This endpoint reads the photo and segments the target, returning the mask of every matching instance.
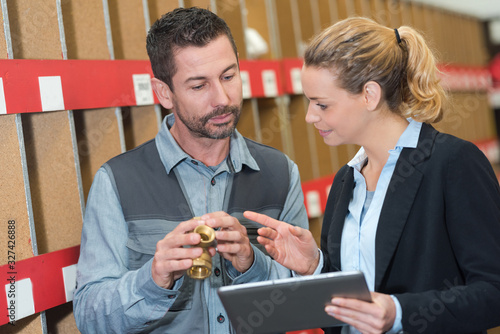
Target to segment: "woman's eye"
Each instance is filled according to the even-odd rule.
[[[317,103],[316,105],[322,110],[324,110],[328,107],[326,105]]]

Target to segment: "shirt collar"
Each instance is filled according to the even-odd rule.
[[[421,122],[418,122],[408,117],[409,124],[403,133],[400,137],[394,149],[390,150],[389,153],[393,151],[400,151],[404,148],[416,148],[417,146],[422,124]],[[367,158],[366,154],[362,146],[360,149],[351,161],[347,162],[350,167],[356,167],[359,171],[364,162]]]
[[[419,138],[422,125],[423,124],[410,118],[408,119],[409,123],[408,126],[400,137],[394,149],[403,148],[416,148],[418,143]]]
[[[187,153],[182,150],[173,137],[169,130],[176,121],[173,113],[166,116],[163,121],[159,132],[156,137],[156,144],[161,160],[165,167],[168,174],[178,164],[186,159],[193,159]],[[243,164],[254,170],[260,170],[257,163],[250,153],[243,137],[236,129],[231,137],[230,144],[230,155],[232,166],[236,173],[241,171]]]

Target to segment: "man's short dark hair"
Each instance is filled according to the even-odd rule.
[[[178,8],[164,15],[153,24],[150,29],[147,36],[146,45],[154,76],[168,85],[173,92],[172,78],[177,70],[174,58],[175,52],[180,49],[190,46],[203,47],[220,36],[223,35],[227,36],[237,57],[237,49],[230,30],[225,21],[210,11],[208,10],[195,7],[189,8]]]

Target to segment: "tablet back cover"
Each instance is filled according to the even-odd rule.
[[[359,272],[336,272],[318,275],[228,286],[218,289],[218,293],[234,328],[238,334],[255,334],[276,333],[306,329],[337,326],[344,324],[325,313],[324,309],[333,296],[355,298],[367,301],[371,300],[370,294],[363,273]]]

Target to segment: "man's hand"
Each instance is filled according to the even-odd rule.
[[[396,307],[393,300],[390,295],[383,294],[375,292],[371,292],[372,302],[367,302],[355,299],[345,298],[333,298],[330,305],[326,306],[325,310],[327,314],[340,320],[354,327],[362,333],[383,333],[389,330],[393,327],[396,315]]]
[[[235,269],[243,274],[245,272],[250,268],[253,263],[254,258],[253,249],[250,244],[246,228],[235,218],[224,212],[221,211],[203,215],[201,219],[206,225],[215,229],[220,228],[215,234],[217,242],[217,250],[225,259],[230,261]]]
[[[310,231],[290,224],[273,219],[265,215],[249,211],[245,211],[244,216],[248,219],[267,226],[258,230],[259,237],[257,238],[258,242],[264,246],[269,254],[277,262],[301,275],[309,275],[313,274],[319,262],[319,252],[315,241]]]
[[[181,223],[171,232],[167,234],[164,238],[157,243],[154,257],[152,265],[152,275],[153,279],[157,285],[166,289],[172,288],[174,281],[180,278],[193,264],[193,260],[201,255],[203,251],[201,247],[188,247],[184,248],[183,246],[194,246],[198,244],[201,238],[198,233],[190,233],[199,225],[203,224],[203,221],[193,219]],[[216,254],[213,248],[208,250],[212,256]]]

